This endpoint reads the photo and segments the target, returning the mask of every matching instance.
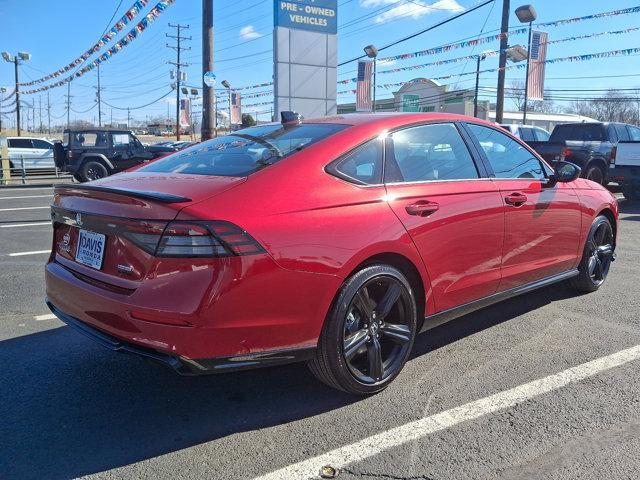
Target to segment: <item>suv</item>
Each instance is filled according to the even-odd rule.
[[[43,138],[19,137],[8,137],[5,139],[0,140],[1,145],[7,144],[10,163],[10,168],[20,168],[24,167],[25,170],[38,169],[54,169],[53,147],[53,143]]]
[[[105,128],[89,128],[64,130],[64,143],[57,142],[54,146],[55,165],[61,170],[73,174],[75,178],[81,182],[95,180],[133,167],[145,162],[178,150],[171,146],[144,146],[131,131]]]

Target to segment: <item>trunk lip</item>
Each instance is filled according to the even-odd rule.
[[[87,185],[89,184],[78,185],[56,184],[54,187],[56,193],[66,190],[67,191],[79,190],[90,191],[96,191],[139,198],[153,200],[162,203],[184,203],[191,202],[193,199],[183,196],[169,193],[154,191],[144,191],[120,187],[114,187],[98,185]]]

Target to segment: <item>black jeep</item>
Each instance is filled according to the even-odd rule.
[[[65,130],[63,143],[57,142],[54,146],[54,157],[56,166],[61,170],[73,174],[77,180],[82,182],[94,180],[131,168],[142,163],[178,150],[172,146],[144,146],[131,131],[119,129],[105,128],[88,128],[86,129],[73,129]]]

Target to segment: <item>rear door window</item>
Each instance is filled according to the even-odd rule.
[[[617,135],[618,141],[626,141],[630,140],[629,134],[624,124],[616,124],[615,126],[615,130]]]
[[[32,140],[33,144],[33,147],[37,149],[51,149],[54,147],[50,143],[43,140],[35,139]]]
[[[640,128],[633,126],[627,125],[627,127],[631,141],[640,141]]]
[[[33,145],[31,139],[17,138],[15,139],[9,139],[8,142],[8,146],[9,148],[32,149]]]
[[[519,136],[523,141],[527,142],[531,141],[535,141],[533,130],[532,128],[528,127],[520,127],[519,132]]]
[[[536,142],[537,141],[549,141],[550,135],[548,132],[540,128],[534,128],[534,133]]]
[[[246,176],[268,166],[317,142],[323,140],[348,127],[348,125],[319,123],[287,126],[276,124],[253,127],[245,129],[195,145],[170,155],[139,169],[138,171],[165,173],[176,173],[223,176]]]
[[[480,177],[474,161],[468,149],[456,127],[450,123],[441,123],[407,128],[393,133],[387,140],[385,167],[385,183],[417,182],[430,181],[476,179]]]

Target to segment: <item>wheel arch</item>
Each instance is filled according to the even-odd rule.
[[[600,157],[592,157],[586,164],[584,170],[585,175],[590,167],[596,165],[602,170],[603,176],[603,180],[605,180],[607,176],[607,171],[608,167],[607,162],[604,158]]]
[[[614,248],[617,241],[617,235],[618,227],[615,215],[613,211],[608,207],[606,207],[598,212],[594,218],[598,216],[604,216],[608,219],[611,224],[613,232],[614,240]]]
[[[108,170],[112,171],[116,168],[114,166],[104,155],[96,153],[87,153],[82,155],[80,159],[78,170],[88,161],[97,161],[105,166]]]

